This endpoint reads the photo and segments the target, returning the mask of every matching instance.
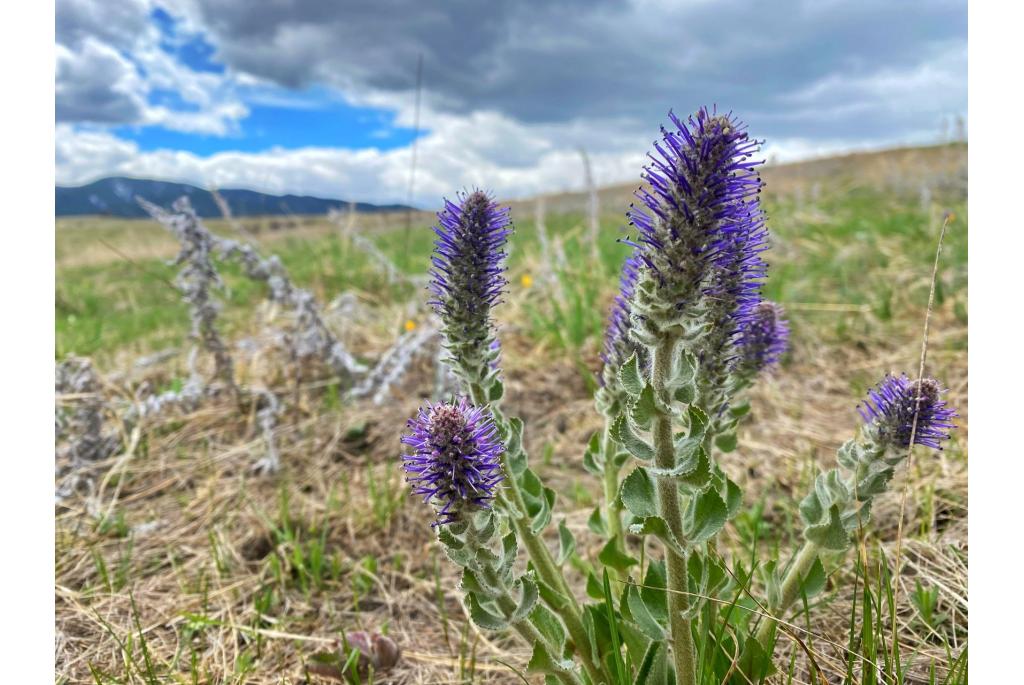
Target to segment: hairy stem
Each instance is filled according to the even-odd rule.
[[[605,509],[608,525],[609,537],[616,541],[620,551],[624,551],[625,543],[622,524],[622,505],[619,499],[619,478],[620,468],[615,462],[615,455],[617,451],[617,444],[610,434],[610,419],[606,419],[602,440],[601,450],[604,460],[604,476],[603,480],[605,501]],[[614,576],[621,581],[627,580],[625,572],[619,569],[614,569]]]
[[[590,648],[590,642],[583,624],[580,607],[564,576],[541,537],[533,533],[526,512],[526,506],[518,481],[505,464],[505,472],[509,477],[504,481],[509,487],[499,489],[498,498],[507,511],[518,538],[524,545],[541,581],[564,597],[564,602],[557,606],[549,604],[563,621],[572,643],[578,653],[589,676],[594,685],[611,680],[602,673],[601,663]],[[498,408],[489,402],[487,393],[479,383],[471,383],[470,394],[474,403],[490,407],[496,423],[507,429],[507,421]]]
[[[548,641],[533,622],[528,618],[511,624],[513,628],[530,644],[542,644],[550,655],[557,659],[561,657],[560,650]],[[510,617],[515,610],[517,604],[492,568],[485,567],[483,571],[487,581],[497,587],[501,587],[503,591],[502,595],[498,598],[498,604],[504,613]],[[582,680],[575,672],[557,669],[550,673],[565,685],[584,685]]]
[[[818,557],[819,548],[816,544],[806,540],[803,545],[795,555],[783,580],[778,606],[770,606],[772,613],[778,619],[797,599],[801,583]],[[760,644],[766,647],[776,622],[773,618],[765,617],[762,621],[756,633],[755,637]]]
[[[666,546],[665,552],[666,556],[670,631],[672,640],[677,685],[696,685],[695,650],[690,622],[685,616],[689,608],[687,581],[687,562],[685,557],[676,553]],[[684,538],[682,516],[678,487],[675,479],[668,477],[657,477],[658,510],[677,540],[682,542]],[[669,470],[675,467],[676,458],[673,437],[672,415],[668,412],[658,412],[653,419],[652,433],[656,465],[661,469]],[[671,377],[673,358],[676,348],[676,339],[667,336],[652,350],[651,381],[656,397],[669,397],[666,386]]]

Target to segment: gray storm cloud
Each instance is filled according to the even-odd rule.
[[[244,0],[207,0],[196,5],[197,22],[209,28],[224,60],[239,70],[291,87],[327,82],[352,91],[399,93],[410,90],[417,56],[423,54],[431,107],[456,113],[490,108],[526,123],[551,123],[581,118],[644,121],[663,116],[669,107],[689,109],[705,102],[719,102],[760,119],[772,135],[868,137],[910,134],[922,126],[937,128],[937,117],[966,107],[966,4],[961,2],[822,1],[736,2],[470,2],[425,3],[412,0],[330,3],[302,0],[279,2],[261,12]],[[929,66],[943,71],[938,81],[959,85],[951,91],[905,90],[899,99],[873,85],[903,80],[914,86]]]

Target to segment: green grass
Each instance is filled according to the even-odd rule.
[[[766,201],[774,249],[766,254],[771,267],[765,296],[784,303],[822,305],[867,306],[876,322],[888,323],[905,311],[921,309],[927,300],[928,278],[938,230],[937,211],[924,211],[915,200],[898,201],[874,191],[859,190],[822,200],[802,211],[791,201]],[[57,358],[72,354],[101,357],[124,349],[140,354],[181,344],[188,330],[188,312],[173,284],[176,268],[159,259],[127,260],[115,258],[106,264],[59,268],[56,286]],[[532,339],[569,352],[595,348],[603,329],[607,306],[628,248],[616,242],[625,220],[615,214],[603,217],[599,262],[594,264],[582,214],[548,217],[550,241],[561,242],[566,263],[549,268],[540,265],[540,245],[532,219],[518,219],[509,262],[512,297],[524,299],[526,334]],[[391,283],[365,253],[333,231],[315,239],[295,237],[277,241],[264,251],[277,253],[297,284],[311,289],[324,303],[348,290],[358,291],[371,303],[397,302],[421,296],[409,283]],[[948,234],[937,296],[938,305],[955,296],[957,315],[966,318],[967,231],[965,206],[961,203],[949,207],[957,216]],[[222,293],[224,329],[229,336],[253,329],[253,306],[265,297],[264,285],[247,280],[234,264],[221,265],[226,288]],[[400,227],[370,237],[400,268],[411,276],[426,273],[434,235],[425,224],[407,231]],[[828,316],[832,330],[841,340],[859,335],[856,318]],[[113,242],[115,229],[105,225],[97,228],[97,237]],[[87,228],[77,228],[74,241],[82,241]],[[520,278],[527,273],[533,284],[526,289]]]

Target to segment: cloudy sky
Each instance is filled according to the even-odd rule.
[[[669,108],[684,114],[705,103],[736,111],[766,143],[765,154],[784,161],[844,150],[937,141],[955,118],[967,115],[967,3],[938,0],[748,0],[512,0],[430,2],[423,0],[56,0],[56,175],[59,184],[78,184],[114,174],[382,202],[407,200],[414,140],[417,159],[415,202],[426,207],[463,186],[481,185],[504,197],[579,188],[583,182],[579,149],[588,151],[598,184],[632,181]],[[415,125],[416,64],[421,55],[423,90],[418,134]]]

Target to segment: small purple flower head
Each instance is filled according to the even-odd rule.
[[[616,377],[618,370],[634,352],[641,354],[647,350],[631,338],[632,323],[630,313],[632,300],[641,263],[635,252],[623,262],[620,278],[620,288],[612,303],[606,329],[603,350],[600,357],[605,365],[600,382],[606,386],[612,378]]]
[[[910,445],[912,433],[914,444],[941,450],[941,442],[950,438],[950,432],[955,426],[952,421],[958,414],[940,398],[945,392],[937,380],[928,378],[913,382],[904,374],[898,376],[887,375],[878,386],[869,390],[867,399],[858,406],[858,411],[865,422],[874,427],[882,444],[906,448]],[[917,413],[916,428],[913,422]]]
[[[424,502],[433,502],[438,518],[434,525],[442,525],[459,521],[462,514],[475,509],[489,508],[497,485],[503,478],[500,458],[504,447],[497,435],[497,430],[489,410],[474,406],[463,397],[449,403],[427,404],[406,424],[410,430],[400,441],[413,449],[412,454],[403,455],[403,466],[414,495],[424,495]]]
[[[749,138],[745,125],[730,115],[702,108],[684,122],[670,112],[673,130],[662,129],[662,140],[654,143],[655,154],[648,154],[650,161],[642,176],[651,189],[640,188],[635,194],[644,207],[633,206],[627,216],[638,231],[635,241],[625,241],[635,247],[637,259],[655,279],[656,298],[677,314],[703,300],[709,310],[706,317],[715,327],[726,326],[718,345],[723,348],[745,324],[760,298],[759,289],[767,267],[759,255],[768,247],[764,212],[760,209],[759,196],[762,183],[756,169],[761,162],[750,158],[759,148],[759,141]]]
[[[741,367],[750,374],[755,374],[778,363],[788,346],[789,332],[789,325],[781,305],[768,301],[762,301],[753,308],[752,315],[737,341]]]
[[[445,207],[438,215],[439,225],[434,228],[436,235],[429,288],[433,298],[430,303],[445,324],[445,333],[451,345],[466,346],[477,358],[473,363],[478,363],[489,347],[493,326],[490,316],[490,309],[498,303],[507,283],[504,277],[504,245],[512,230],[509,209],[501,207],[481,190],[459,195],[457,204],[445,199]]]

